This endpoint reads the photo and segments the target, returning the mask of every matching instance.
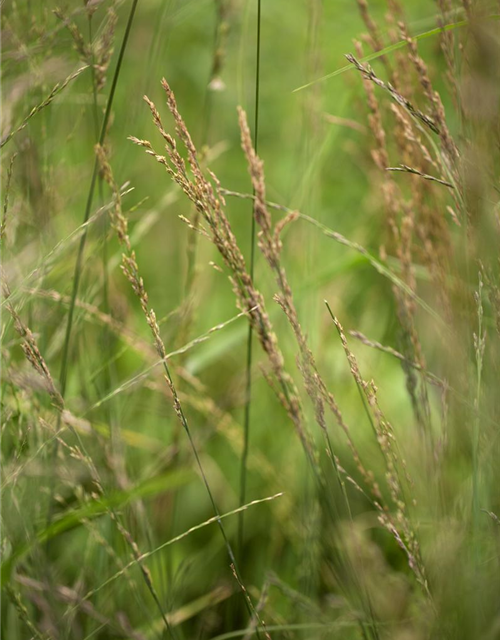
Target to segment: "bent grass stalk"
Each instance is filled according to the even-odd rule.
[[[447,326],[442,317],[424,300],[420,297],[384,263],[381,259],[377,258],[364,247],[358,243],[348,239],[340,233],[333,230],[314,218],[298,211],[296,213],[298,218],[305,221],[321,230],[323,234],[339,243],[352,249],[366,258],[375,270],[386,278],[399,289],[414,300],[423,309],[442,327]],[[221,194],[244,199],[254,199],[255,195],[242,193],[225,189],[221,189]],[[266,200],[265,204],[274,209],[290,214],[295,211],[281,204]]]
[[[262,161],[253,146],[245,112],[239,109],[239,120],[241,135],[241,145],[246,157],[255,196],[254,214],[259,227],[259,247],[274,275],[280,292],[273,297],[285,314],[293,330],[299,349],[297,362],[308,395],[314,408],[315,419],[324,437],[327,454],[339,485],[351,526],[353,525],[352,513],[345,485],[340,473],[340,468],[329,433],[325,412],[325,406],[329,409],[346,435],[354,456],[361,468],[360,459],[338,406],[332,394],[328,390],[318,370],[315,359],[308,345],[300,323],[285,269],[281,263],[282,242],[281,235],[285,227],[297,218],[297,212],[292,212],[273,226],[270,214],[266,204],[266,188]],[[360,593],[361,605],[366,608],[368,617],[375,623],[374,615],[369,595],[364,585],[360,584],[359,579],[349,559],[339,559],[352,572],[353,582]],[[335,500],[331,500],[335,513],[335,520],[339,520],[340,512]],[[366,637],[365,621],[359,620],[362,633]],[[319,491],[324,492],[325,488],[320,477]],[[375,637],[379,637],[375,627],[373,631]]]
[[[441,26],[420,34],[413,36],[413,40],[418,41],[454,30],[469,26],[469,20],[462,20],[456,22]],[[361,58],[360,62],[365,63],[378,59],[388,54],[408,46],[408,41],[403,39],[384,48]],[[328,74],[303,85],[293,90],[293,92],[301,91],[321,82],[328,80],[347,72],[353,68],[351,65],[346,65]],[[484,19],[489,20],[500,20],[500,15],[496,14],[491,14]]]
[[[0,143],[0,148],[3,148],[14,136],[25,128],[33,117],[52,103],[55,98],[71,81],[75,79],[84,71],[89,67],[86,65],[80,68],[69,76],[63,81],[55,85],[47,97],[40,103],[32,108],[28,114],[18,126],[7,134],[4,137]]]
[[[72,420],[66,417],[64,398],[56,387],[46,362],[39,349],[36,339],[31,331],[22,320],[12,305],[8,302],[9,294],[9,289],[5,279],[2,283],[3,294],[7,300],[7,309],[13,318],[15,329],[22,339],[22,348],[27,360],[44,381],[46,390],[52,400],[57,413],[57,421],[55,443],[59,443],[59,436],[61,420],[67,425],[77,441],[77,446],[71,447],[71,455],[81,461],[88,469],[94,485],[99,495],[105,496],[104,485],[98,470],[91,457],[88,453],[78,431],[75,427]],[[129,532],[122,524],[119,517],[111,507],[106,510],[135,557],[140,556],[139,548]],[[172,632],[149,572],[146,568],[140,565],[142,576],[163,618],[168,634],[175,638]],[[4,576],[10,572],[12,561],[7,561],[7,569],[2,564],[2,583],[4,580]],[[52,517],[46,526],[50,529]]]
[[[98,175],[98,162],[96,157],[94,166],[83,219],[84,228],[79,244],[73,276],[73,283],[70,304],[67,319],[61,361],[59,380],[61,398],[65,398],[66,393],[70,345],[74,314],[83,265],[83,259],[87,236],[87,223],[89,219]],[[121,68],[136,9],[139,0],[133,0],[120,50],[107,102],[98,143],[103,144],[105,139],[115,93]],[[49,505],[47,516],[48,524],[52,520],[53,512],[52,499]],[[53,497],[55,486],[55,477],[53,477],[49,491]],[[58,448],[58,442],[56,441],[53,454],[54,461],[56,459]],[[58,413],[58,422],[57,431],[59,426],[60,416]]]
[[[131,568],[137,564],[146,560],[166,548],[180,541],[195,532],[211,524],[217,523],[222,520],[238,514],[243,510],[245,511],[253,506],[272,501],[284,495],[282,491],[278,493],[264,498],[254,500],[231,511],[222,514],[216,515],[201,523],[193,526],[184,532],[165,542],[150,551],[141,554],[97,587],[91,590],[81,597],[81,602],[85,601],[89,599],[104,588],[122,576]]]
[[[169,368],[165,346],[160,334],[160,330],[154,310],[150,307],[147,293],[145,289],[143,280],[140,275],[135,253],[132,249],[128,233],[128,224],[122,212],[119,188],[114,179],[104,148],[97,144],[96,149],[97,160],[104,178],[113,192],[114,206],[110,213],[113,227],[123,248],[122,261],[122,269],[139,301],[152,335],[154,344],[163,364],[166,382],[172,396],[174,410],[186,434],[201,477],[218,524],[230,561],[240,585],[243,583],[237,567],[236,559],[220,516],[220,513],[210,486],[181,403]],[[254,614],[248,606],[250,615]]]
[[[73,278],[73,285],[70,304],[67,321],[60,374],[60,378],[61,396],[65,396],[67,380],[67,373],[69,354],[69,350],[75,305],[78,292],[82,269],[83,256],[87,237],[87,227],[85,227],[79,245]],[[105,139],[117,84],[137,5],[139,0],[132,0],[132,5],[130,11],[113,78],[99,137],[99,144],[102,145]],[[90,215],[98,173],[98,160],[95,158],[93,171],[85,210],[84,214],[83,225],[88,221]]]

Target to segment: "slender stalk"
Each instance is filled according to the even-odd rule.
[[[242,454],[240,474],[240,506],[244,504],[246,498],[247,464],[249,449],[251,399],[252,389],[252,352],[253,334],[251,322],[248,327],[246,362],[246,384],[244,422],[244,442]],[[256,50],[255,104],[254,109],[254,147],[256,154],[258,151],[259,102],[260,78],[261,23],[261,0],[257,0]],[[254,281],[256,221],[252,211],[251,227],[250,274],[252,281]],[[241,557],[244,539],[244,511],[239,513],[238,528],[238,549]]]
[[[196,266],[196,260],[198,241],[198,235],[195,231],[191,230],[187,247],[187,255],[188,261],[184,297],[189,306],[189,301],[193,288],[195,278]],[[203,114],[200,141],[203,150],[209,139],[209,133],[213,100],[212,99],[213,92],[210,88],[210,84],[213,79],[213,67],[207,84],[206,84],[203,101]],[[193,226],[197,228],[199,221],[199,213],[195,208],[193,219]],[[219,26],[218,21],[215,28],[214,43],[214,57],[217,47],[217,37]]]
[[[189,440],[189,444],[212,507],[213,512],[222,536],[232,570],[237,575],[238,584],[242,584],[234,553],[222,521],[221,516],[211,489],[193,437],[171,374],[164,342],[161,337],[159,325],[153,310],[149,305],[148,297],[143,280],[140,276],[135,254],[133,250],[128,233],[128,223],[122,212],[119,188],[115,181],[103,147],[97,147],[96,155],[105,179],[113,191],[115,207],[111,212],[112,225],[116,231],[120,243],[123,247],[122,260],[122,269],[139,300],[148,325],[150,329],[156,350],[163,364],[164,378],[169,388],[172,397],[174,410],[179,421]],[[253,612],[245,597],[248,612],[252,616]],[[256,636],[260,637],[258,629]]]
[[[73,284],[67,320],[63,347],[59,382],[61,398],[64,400],[66,392],[68,368],[69,352],[74,313],[81,276],[84,251],[86,243],[88,229],[86,224],[89,220],[99,169],[97,157],[94,166],[83,219],[84,230],[79,243],[73,278]],[[138,2],[138,0],[133,0],[113,77],[99,136],[99,144],[103,144],[106,134],[117,84],[134,16]],[[55,475],[54,473],[49,491],[50,498],[47,516],[47,525],[51,522],[53,515],[53,498],[55,491]],[[53,450],[53,461],[57,459],[58,443],[56,439]],[[58,412],[56,428],[56,433],[61,425],[61,414]]]
[[[83,257],[87,236],[87,228],[85,228],[81,238],[78,250],[73,279],[73,285],[64,341],[60,374],[60,391],[63,398],[65,397],[67,382],[69,351],[75,305],[81,277]],[[102,145],[105,138],[111,112],[113,101],[118,80],[138,1],[139,0],[133,0],[125,32],[121,46],[114,74],[103,120],[99,138],[99,144]],[[93,200],[98,174],[98,162],[96,158],[94,166],[85,210],[83,224],[85,224],[89,218]]]
[[[167,382],[172,394],[174,403],[174,408],[186,434],[201,477],[207,493],[220,531],[230,560],[231,568],[241,588],[243,584],[234,553],[221,518],[220,512],[218,508],[206,475],[181,404],[179,400],[167,362],[167,358],[163,358],[163,365]],[[250,616],[255,616],[251,602],[246,596],[246,591],[243,589],[245,604]],[[259,629],[256,629],[257,638],[260,638]]]
[[[476,383],[474,404],[475,414],[473,430],[472,449],[472,483],[473,487],[472,506],[472,518],[474,535],[477,535],[478,528],[479,504],[479,474],[480,470],[479,463],[480,421],[479,413],[481,397],[481,393],[483,362],[486,338],[483,326],[483,316],[482,295],[483,283],[481,272],[479,272],[479,283],[478,290],[475,294],[475,299],[477,307],[478,323],[478,332],[473,334],[476,363]],[[477,544],[474,549],[477,551]]]
[[[209,143],[214,92],[211,86],[220,70],[222,57],[221,53],[221,32],[225,13],[224,6],[225,0],[215,0],[216,14],[213,39],[213,58],[209,77],[205,87],[203,101],[203,115],[201,121],[201,130],[200,139],[202,150]],[[185,309],[182,322],[176,337],[180,344],[187,343],[194,318],[193,295],[196,275],[198,244],[198,233],[192,230],[189,232],[186,250],[187,256],[187,268],[185,284],[183,305]],[[178,494],[174,493],[172,497],[172,504],[170,518],[170,531],[172,536],[175,528],[178,504]],[[199,223],[200,213],[193,206],[193,227],[197,227]],[[170,556],[168,554],[167,565],[168,580],[172,581]],[[177,428],[173,434],[173,444],[177,445],[180,433]],[[174,460],[179,461],[179,452]]]
[[[93,117],[96,140],[96,142],[100,142],[98,99],[98,91],[95,70],[95,59],[93,43],[92,17],[93,15],[91,12],[88,17],[88,37],[92,63],[91,68],[92,89],[93,101]],[[103,279],[103,309],[104,313],[109,314],[108,275],[107,235],[108,229],[108,216],[104,216],[102,222],[102,236],[103,244],[102,257]],[[108,357],[105,370],[105,383],[106,393],[108,393],[111,385],[111,367],[109,363],[111,356],[111,346],[109,340],[109,330],[104,326],[103,337],[103,345],[108,354]],[[98,177],[98,188],[99,206],[104,202],[103,192],[103,181],[101,176]]]
[[[101,224],[102,250],[101,258],[103,283],[102,290],[102,306],[104,314],[111,315],[109,302],[108,248],[109,219],[107,215],[102,217]],[[113,387],[116,376],[116,372],[113,363],[113,338],[108,325],[104,325],[101,338],[103,351],[106,355],[106,360],[104,368],[104,396],[108,395]],[[88,38],[91,57],[91,70],[93,105],[93,115],[96,143],[100,142],[99,120],[98,97],[98,84],[95,71],[95,55],[94,51],[92,21],[93,13],[88,14]],[[106,410],[110,426],[111,442],[114,458],[118,460],[117,451],[119,444],[119,437],[117,431],[116,416],[112,405]],[[99,206],[103,205],[104,201],[103,182],[102,176],[98,175],[98,192]]]

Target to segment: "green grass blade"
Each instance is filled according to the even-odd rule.
[[[187,484],[195,476],[191,470],[184,468],[175,471],[171,471],[143,482],[129,490],[113,492],[99,500],[93,500],[76,509],[69,511],[42,528],[35,535],[34,540],[25,543],[15,548],[10,556],[1,564],[1,582],[2,586],[8,581],[16,563],[33,549],[36,544],[42,544],[55,537],[80,525],[84,520],[93,519],[105,514],[111,509],[120,508],[139,498],[153,497],[173,488]]]
[[[468,25],[469,21],[466,19],[435,28],[412,37],[412,39],[418,41],[426,39],[447,31],[458,29]],[[362,63],[370,62],[408,46],[407,40],[401,40],[388,46],[381,50],[372,53],[360,59]],[[306,89],[314,85],[336,77],[348,71],[353,68],[350,63],[326,75],[309,82],[293,90],[292,94]],[[500,15],[493,14],[485,18],[489,20],[496,20],[500,19]]]

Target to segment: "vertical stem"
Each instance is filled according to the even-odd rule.
[[[69,355],[70,342],[73,323],[73,319],[82,271],[84,251],[87,237],[87,227],[85,226],[78,249],[73,278],[73,284],[66,326],[59,379],[61,397],[64,401],[66,393]],[[113,101],[118,80],[138,0],[133,0],[113,77],[99,136],[99,144],[103,145],[111,112]],[[83,220],[84,225],[89,220],[98,174],[98,161],[96,157],[94,164]],[[49,487],[49,504],[47,518],[47,527],[51,523],[53,515],[53,498],[55,491],[55,471]],[[52,457],[53,461],[57,460],[58,448],[58,441],[56,440],[53,448]],[[59,412],[57,417],[56,432],[60,429],[61,422],[61,413]]]
[[[213,101],[213,90],[210,86],[221,66],[221,60],[220,49],[222,45],[221,33],[226,11],[225,6],[226,0],[214,0],[216,12],[213,39],[212,64],[208,80],[205,87],[203,102],[203,115],[201,122],[200,144],[203,150],[210,141],[211,120]],[[178,344],[182,345],[188,342],[191,326],[194,320],[194,308],[191,299],[194,291],[198,245],[198,233],[192,230],[189,233],[186,251],[187,255],[187,269],[183,303],[185,309],[180,327],[176,337]],[[170,519],[170,538],[174,535],[178,503],[178,493],[173,493]],[[172,581],[170,555],[171,549],[167,552],[167,574],[169,581]],[[200,213],[193,206],[193,227],[198,227]],[[178,443],[180,434],[177,428],[173,432],[172,440],[175,448]],[[179,451],[173,460],[174,464],[178,463],[180,458]]]
[[[63,348],[60,376],[60,391],[63,398],[65,397],[67,382],[69,351],[75,305],[78,292],[81,275],[84,251],[87,237],[87,227],[85,227],[79,246],[75,266],[72,291],[66,327],[65,338]],[[99,137],[99,143],[101,146],[104,142],[118,79],[135,12],[139,0],[133,0],[125,32],[119,54],[117,64],[113,78]],[[83,221],[84,224],[89,220],[98,173],[98,163],[96,158],[94,165]]]
[[[240,506],[244,505],[246,498],[247,463],[249,448],[250,422],[250,418],[252,383],[251,375],[252,371],[252,352],[253,332],[250,322],[248,328],[246,363],[246,390],[244,420],[244,442],[241,462],[240,479]],[[256,48],[255,106],[254,107],[254,147],[256,154],[258,151],[259,102],[260,76],[261,11],[261,0],[257,0]],[[254,279],[256,222],[252,210],[251,232],[250,269],[250,275],[253,282]],[[239,513],[238,528],[238,548],[241,557],[244,539],[244,511]]]

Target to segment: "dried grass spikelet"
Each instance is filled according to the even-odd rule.
[[[372,152],[373,159],[377,167],[380,171],[384,171],[389,164],[389,158],[387,148],[387,141],[381,113],[378,101],[375,95],[373,84],[368,77],[363,74],[363,84],[366,94],[369,111],[369,115],[368,119],[371,131],[375,139],[375,148]],[[400,243],[398,223],[398,216],[400,208],[400,195],[399,190],[392,177],[386,175],[381,184],[382,195],[386,211],[386,222],[389,235],[389,241],[390,251],[394,250]],[[355,41],[355,47],[358,55],[362,55],[361,43]]]
[[[354,379],[367,400],[373,426],[379,447],[386,465],[386,480],[393,503],[396,509],[395,518],[388,508],[379,507],[379,521],[393,536],[398,544],[406,554],[409,565],[427,595],[430,595],[426,575],[425,567],[422,560],[419,543],[414,531],[408,515],[408,508],[402,481],[402,474],[408,484],[412,484],[404,460],[400,455],[397,449],[397,442],[391,425],[385,417],[378,404],[377,397],[377,389],[373,381],[369,383],[363,380],[355,357],[350,349],[342,326],[336,317],[331,314],[336,327]]]
[[[3,247],[5,238],[9,205],[9,201],[10,191],[13,169],[14,162],[17,156],[17,152],[14,152],[11,157],[7,174],[6,184],[4,190],[4,198],[1,222],[0,225],[0,242]]]
[[[405,154],[405,160],[406,164],[413,164],[415,159],[420,156],[423,162],[427,163],[435,171],[441,171],[441,169],[432,156],[428,148],[424,143],[420,135],[413,129],[411,121],[408,115],[399,105],[391,104],[391,110],[396,120],[398,127],[398,132],[395,137],[398,145]],[[444,179],[444,176],[440,176]]]
[[[291,291],[285,272],[280,263],[281,243],[279,239],[279,233],[283,225],[293,219],[293,213],[288,216],[272,231],[272,223],[266,204],[263,165],[252,147],[250,132],[244,111],[240,110],[240,125],[243,149],[247,158],[255,196],[254,213],[260,227],[259,236],[259,246],[275,275],[280,291],[275,298],[285,313],[293,329],[299,348],[298,366],[303,376],[306,389],[315,409],[316,420],[325,435],[332,459],[338,472],[342,470],[329,441],[325,417],[326,404],[345,434],[357,468],[372,496],[372,503],[378,511],[381,524],[388,529],[406,554],[410,566],[419,582],[427,593],[427,582],[418,544],[406,512],[406,506],[398,470],[402,468],[409,482],[405,462],[400,459],[395,449],[392,428],[383,415],[377,403],[375,386],[364,382],[353,354],[349,349],[340,323],[336,322],[352,373],[358,385],[364,392],[373,414],[376,436],[386,464],[386,478],[391,497],[396,509],[396,519],[392,516],[372,472],[366,468],[351,437],[349,429],[333,396],[328,390],[317,368],[314,357],[308,346],[299,322]],[[364,492],[356,481],[352,480],[353,484]]]
[[[358,469],[363,478],[371,487],[377,499],[381,498],[380,492],[372,474],[364,467],[339,408],[332,394],[328,392],[325,384],[318,371],[315,360],[301,327],[288,280],[280,261],[282,246],[280,235],[285,225],[291,223],[298,215],[296,211],[290,213],[272,228],[272,223],[266,202],[265,184],[262,160],[256,154],[252,144],[250,132],[245,112],[240,107],[239,118],[242,147],[245,153],[255,195],[254,204],[254,214],[260,229],[258,236],[258,245],[274,273],[280,292],[275,298],[285,314],[292,328],[299,347],[298,367],[303,377],[306,390],[314,407],[316,420],[326,438],[328,454],[335,463],[335,456],[329,439],[325,416],[325,405],[330,409],[340,427],[343,429]]]
[[[353,55],[347,53],[346,58],[350,62],[369,80],[381,88],[388,92],[394,101],[402,106],[414,117],[420,122],[436,134],[440,135],[440,130],[438,124],[431,118],[415,107],[406,97],[399,93],[391,83],[387,83],[383,81],[378,77],[370,66],[361,64]]]
[[[315,464],[316,456],[313,443],[306,430],[295,385],[285,369],[282,355],[268,315],[263,297],[255,287],[246,267],[245,261],[224,211],[225,201],[217,177],[208,169],[208,179],[201,167],[196,149],[189,132],[179,112],[173,92],[164,78],[161,84],[166,94],[167,106],[174,119],[176,137],[183,145],[187,152],[187,165],[177,149],[177,140],[165,131],[159,112],[153,102],[147,96],[143,97],[150,108],[154,123],[165,143],[166,155],[161,155],[156,152],[149,141],[129,138],[135,143],[142,147],[164,167],[168,174],[180,187],[193,204],[205,224],[211,240],[219,252],[229,272],[238,307],[247,314],[262,347],[268,357],[275,386],[279,391],[279,397],[292,421],[309,459]],[[264,212],[259,210],[260,221],[265,225]]]
[[[56,407],[62,412],[64,403],[63,399],[55,384],[49,369],[39,349],[35,337],[29,328],[25,325],[17,312],[8,299],[10,295],[10,290],[8,285],[4,279],[2,279],[2,292],[5,299],[5,305],[14,322],[14,327],[16,331],[22,339],[21,347],[28,361],[43,381],[45,387]]]
[[[448,159],[448,170],[454,170],[454,164],[459,155],[458,150],[447,125],[446,121],[444,108],[439,94],[433,87],[429,75],[427,67],[423,59],[419,56],[416,41],[409,36],[405,23],[400,22],[399,27],[403,38],[408,44],[410,54],[408,54],[417,72],[419,80],[424,92],[432,107],[432,116],[433,120],[437,126],[442,146]]]
[[[415,223],[415,203],[407,203],[391,176],[387,174],[388,158],[387,141],[379,105],[373,89],[373,77],[363,72],[363,83],[366,93],[370,112],[369,121],[376,143],[376,147],[373,153],[374,160],[378,168],[385,171],[381,187],[386,213],[387,226],[389,234],[389,250],[397,256],[402,266],[403,280],[413,292],[417,289],[412,260],[413,238]],[[416,308],[412,297],[393,286],[393,291],[397,306],[397,310],[402,329],[403,353],[410,360],[416,360],[422,369],[425,370],[425,363],[414,320]],[[411,367],[404,366],[407,385],[416,417],[423,430],[427,430],[429,410],[424,376],[420,387],[420,394],[423,408],[422,412],[417,394],[417,379]],[[398,106],[393,105],[393,110],[400,116],[397,121],[404,136],[399,140],[400,148],[408,154],[411,161],[412,147],[408,144],[415,141],[409,135],[410,128],[408,110],[412,115],[412,109],[405,108],[400,100],[396,100]],[[421,200],[422,185],[415,185],[413,194],[417,205]],[[361,45],[355,41],[357,54],[362,55]],[[384,254],[386,249],[382,247]]]
[[[93,58],[92,62],[94,66],[96,91],[100,91],[104,86],[106,82],[106,75],[113,52],[114,39],[117,21],[117,15],[113,6],[108,8],[106,22],[100,37],[94,45]]]
[[[396,120],[394,138],[398,145],[403,162],[399,167],[386,167],[387,171],[398,171],[410,173],[418,176],[422,179],[413,179],[409,181],[411,192],[411,201],[407,207],[416,213],[413,216],[413,231],[422,244],[417,247],[415,241],[412,242],[412,250],[417,252],[419,259],[428,265],[436,283],[444,308],[448,310],[449,304],[444,268],[451,255],[451,239],[447,221],[442,212],[449,194],[453,197],[456,208],[460,208],[459,196],[456,191],[453,184],[448,181],[442,163],[435,160],[417,132],[409,115],[399,106],[392,104],[391,110]],[[431,182],[445,186],[449,190],[432,189]],[[460,227],[460,222],[451,209],[451,217],[456,225]],[[425,171],[429,171],[440,176],[430,175]],[[428,204],[432,198],[433,206]]]
[[[393,137],[399,148],[404,164],[396,168],[384,167],[393,171],[403,171],[418,175],[423,179],[410,180],[412,202],[404,203],[401,196],[390,184],[383,185],[382,189],[393,236],[393,247],[401,260],[401,255],[408,256],[408,251],[418,251],[422,253],[422,258],[429,267],[436,282],[438,291],[445,309],[449,309],[449,298],[444,270],[450,255],[451,245],[447,222],[442,215],[442,206],[429,206],[428,201],[431,196],[441,202],[451,194],[458,210],[461,206],[454,184],[449,182],[451,160],[444,163],[442,153],[435,160],[419,133],[422,128],[412,115],[412,111],[399,102],[391,105],[391,110],[396,120],[396,126]],[[373,91],[373,82],[365,76],[364,83],[370,110],[370,123],[378,145],[373,158],[381,169],[388,158],[385,136],[380,132],[383,127],[376,100]],[[435,106],[433,117],[440,127],[442,140],[450,138],[439,96],[435,96],[423,61],[412,58],[419,67],[421,82],[425,85],[428,96]],[[447,193],[431,189],[427,181],[439,182],[450,189]],[[397,223],[398,231],[393,226],[398,210],[404,212],[401,223]],[[411,229],[423,244],[420,249],[408,233]],[[360,46],[356,44],[357,55],[363,55]],[[450,148],[454,144],[452,140],[447,143]],[[456,215],[452,216],[455,222],[459,224]],[[426,172],[438,173],[437,177]],[[447,158],[451,152],[444,152]],[[406,234],[402,227],[406,227]]]
[[[107,11],[107,15],[104,24],[100,30],[100,34],[96,41],[87,43],[83,35],[76,24],[58,7],[53,12],[63,23],[72,37],[74,46],[81,60],[93,67],[94,73],[93,82],[97,93],[104,87],[106,79],[106,74],[113,51],[113,46],[115,30],[117,22],[117,15],[113,6],[110,6]],[[86,9],[90,20],[98,7],[95,3],[86,3]]]

